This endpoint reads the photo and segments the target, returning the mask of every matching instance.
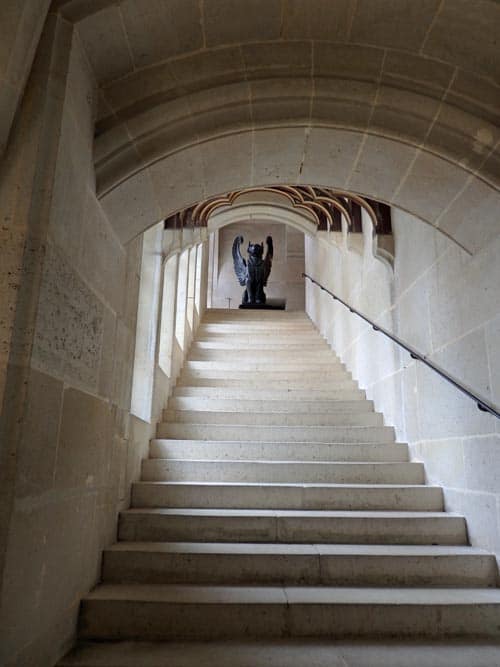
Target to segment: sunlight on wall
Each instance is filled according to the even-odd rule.
[[[161,223],[144,233],[143,241],[138,308],[131,405],[131,412],[139,418],[149,422],[151,418],[155,356],[160,295],[162,255],[163,224]]]

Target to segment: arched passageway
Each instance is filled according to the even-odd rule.
[[[367,220],[350,239],[312,228],[305,244],[305,265],[325,284],[436,359],[475,390],[499,403],[498,146],[498,3],[487,0],[344,2],[297,0],[171,0],[146,4],[140,0],[54,0],[16,2],[0,28],[5,46],[0,92],[5,112],[0,119],[0,202],[6,224],[2,226],[2,353],[0,359],[2,507],[0,533],[4,604],[2,648],[7,664],[54,663],[73,639],[77,601],[97,579],[100,553],[113,540],[117,511],[129,505],[129,494],[183,355],[173,339],[160,350],[144,348],[144,359],[154,367],[150,420],[131,414],[132,380],[145,231],[200,201],[254,186],[308,186],[333,188],[391,205],[394,242],[392,268],[375,253]],[[425,460],[429,479],[445,486],[447,506],[467,515],[472,542],[499,553],[498,432],[491,422],[325,300],[309,288],[306,311],[417,458]],[[185,228],[164,234],[151,254],[164,260],[208,242],[209,229]],[[157,307],[174,314],[178,289],[158,296]],[[183,342],[186,346],[204,306],[199,303]],[[174,261],[160,274],[170,281],[178,269]],[[191,264],[191,285],[197,285],[197,267]],[[171,331],[176,318],[169,316],[163,323]]]

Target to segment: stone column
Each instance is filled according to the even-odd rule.
[[[0,562],[0,574],[3,574],[7,538],[15,488],[17,444],[20,438],[26,401],[27,385],[51,207],[55,173],[61,130],[62,115],[67,83],[73,31],[72,25],[60,17],[52,14],[47,19],[26,89],[0,170],[0,247],[3,251],[0,266]]]

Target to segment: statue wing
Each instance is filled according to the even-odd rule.
[[[272,237],[269,235],[266,239],[267,248],[267,252],[264,261],[264,286],[267,285],[267,281],[271,271],[272,266],[273,252],[273,244]]]
[[[245,286],[247,279],[247,265],[245,259],[241,256],[240,246],[243,241],[243,236],[238,236],[233,240],[232,253],[235,272],[241,286]]]

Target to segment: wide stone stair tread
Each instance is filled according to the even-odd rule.
[[[268,442],[178,440],[156,439],[151,441],[149,455],[152,460],[160,458],[208,460],[236,460],[240,461],[265,460],[309,461],[346,462],[354,461],[367,462],[377,461],[390,462],[401,462],[408,461],[408,449],[406,445],[399,443],[375,443],[361,444],[355,443],[325,444]]]
[[[319,637],[392,637],[396,634],[402,637],[428,636],[437,638],[452,637],[500,637],[500,590],[488,588],[398,588],[307,586],[231,586],[116,584],[101,584],[83,600],[80,622],[80,635],[84,638],[116,639],[124,636],[157,640],[172,638],[201,639],[235,637],[284,637],[288,636]]]
[[[249,516],[254,517],[264,516],[300,517],[308,519],[317,518],[359,518],[372,520],[377,519],[403,519],[407,521],[411,519],[430,518],[448,519],[457,518],[463,519],[461,514],[448,512],[388,511],[362,511],[352,510],[344,511],[322,510],[262,510],[256,511],[251,509],[225,510],[217,510],[198,508],[181,509],[167,508],[156,508],[144,510],[137,508],[131,508],[122,512],[123,515],[143,512],[174,516],[214,516],[237,517]]]
[[[482,640],[469,640],[466,645],[460,640],[433,641],[425,640],[403,642],[394,640],[359,642],[318,639],[259,639],[255,640],[247,639],[240,640],[204,641],[184,643],[174,642],[129,642],[125,641],[109,642],[80,642],[71,655],[66,657],[59,663],[59,667],[249,667],[346,667],[422,667],[432,664],[441,667],[493,667],[500,664],[500,645]]]
[[[248,382],[254,379],[268,378],[274,376],[285,378],[303,375],[303,371],[307,371],[307,375],[315,379],[323,377],[330,377],[336,381],[346,379],[352,380],[352,376],[340,365],[336,363],[326,363],[319,359],[316,363],[308,360],[302,361],[295,353],[293,362],[287,360],[268,362],[270,361],[242,360],[207,360],[189,361],[185,365],[181,375],[188,375],[196,372],[203,373],[209,378],[214,371],[225,371],[229,377],[238,377]]]
[[[488,588],[469,589],[463,590],[459,588],[403,588],[327,587],[277,587],[243,586],[150,585],[132,584],[125,585],[111,584],[100,584],[86,596],[85,600],[128,600],[172,602],[182,604],[239,604],[243,602],[250,604],[302,604],[313,605],[329,603],[350,605],[383,604],[400,606],[433,604],[444,605],[463,605],[500,604],[500,590]],[[498,612],[500,619],[500,608]]]
[[[213,387],[222,386],[235,386],[240,385],[257,393],[260,388],[281,389],[279,388],[310,389],[319,386],[331,391],[335,389],[337,391],[352,390],[358,386],[355,381],[343,372],[333,373],[326,372],[324,368],[314,371],[306,366],[287,372],[278,368],[273,371],[260,370],[250,374],[250,371],[240,371],[216,368],[208,369],[191,368],[184,370],[178,379],[179,386],[192,384],[196,386],[203,382],[205,386],[211,386],[207,383],[213,383]]]
[[[142,480],[147,481],[177,480],[182,481],[210,480],[233,481],[319,481],[343,483],[384,483],[397,482],[417,484],[425,482],[423,464],[415,462],[350,462],[255,460],[249,461],[229,460],[159,459],[144,459],[142,466]]]
[[[215,389],[219,387],[240,387],[255,393],[254,398],[258,398],[261,388],[276,391],[300,390],[305,391],[313,391],[317,387],[321,387],[321,391],[329,391],[333,397],[342,393],[359,390],[357,383],[348,376],[339,374],[335,379],[334,375],[320,370],[316,373],[308,372],[306,368],[297,370],[292,373],[283,373],[279,370],[267,373],[259,372],[247,377],[243,373],[233,372],[226,370],[191,370],[183,372],[179,377],[177,383],[178,387],[189,386],[202,386],[207,387],[211,386]]]
[[[349,586],[400,586],[493,587],[496,582],[496,562],[493,556],[484,551],[467,547],[372,545],[259,544],[160,542],[122,542],[106,550],[103,557],[103,581],[126,583],[178,583],[322,585]]]
[[[132,507],[156,507],[167,506],[181,508],[261,509],[299,509],[303,510],[318,509],[330,510],[389,511],[395,510],[408,511],[442,511],[443,507],[442,487],[426,485],[379,484],[375,485],[363,484],[276,483],[248,482],[243,483],[227,482],[150,482],[140,481],[132,485]]]
[[[345,365],[337,358],[333,357],[327,346],[309,346],[310,349],[305,349],[303,344],[284,349],[280,344],[275,349],[263,347],[258,348],[230,347],[227,343],[225,348],[221,342],[217,347],[209,347],[210,343],[206,342],[203,346],[195,343],[191,346],[190,355],[190,361],[196,361],[219,360],[224,361],[231,359],[235,364],[244,361],[260,361],[264,360],[268,362],[281,361],[297,361],[298,352],[301,361],[307,360],[313,362],[326,362],[328,366],[341,369],[347,372]]]
[[[247,383],[258,380],[268,379],[275,375],[279,379],[305,379],[310,378],[315,381],[329,378],[333,381],[353,381],[352,376],[341,366],[337,364],[329,364],[319,360],[313,363],[307,360],[301,361],[295,353],[293,363],[287,360],[271,362],[258,362],[254,360],[242,361],[229,360],[225,361],[203,360],[190,362],[185,365],[181,373],[181,377],[198,374],[200,376],[218,378],[224,372],[228,379],[236,378]]]
[[[168,409],[180,411],[187,410],[194,410],[208,412],[215,411],[259,413],[266,412],[276,414],[296,413],[313,414],[326,412],[331,413],[342,413],[373,412],[373,401],[363,400],[344,401],[326,400],[308,400],[295,398],[281,399],[270,399],[266,400],[258,399],[212,398],[208,397],[173,397],[169,400]]]
[[[366,401],[365,393],[359,389],[321,389],[292,387],[285,385],[280,388],[251,389],[239,386],[213,386],[183,385],[177,384],[173,392],[173,397],[191,397],[224,398],[243,400],[247,398],[253,399],[258,398],[262,400],[299,400],[303,398],[308,400],[321,399],[319,400]]]
[[[334,425],[322,426],[298,426],[240,424],[236,425],[230,424],[193,424],[178,422],[166,422],[158,424],[157,433],[157,438],[212,440],[234,440],[241,430],[248,440],[260,440],[282,442],[338,443],[347,442],[357,442],[361,443],[378,442],[395,442],[394,428],[387,426],[338,426]]]
[[[196,424],[218,424],[245,425],[251,421],[252,425],[263,426],[268,425],[287,426],[383,426],[383,416],[379,413],[371,412],[353,413],[343,412],[318,414],[301,412],[291,413],[260,411],[233,411],[227,412],[216,410],[210,412],[194,410],[178,410],[170,409],[163,412],[162,423],[166,422]]]
[[[302,345],[294,344],[296,346],[292,349],[280,347],[279,349],[267,349],[265,347],[246,349],[242,346],[238,347],[220,347],[225,341],[219,341],[219,347],[209,347],[210,341],[208,340],[202,345],[196,342],[191,345],[189,359],[190,361],[201,360],[222,360],[231,359],[235,362],[250,360],[255,361],[264,359],[273,361],[276,360],[297,361],[297,350],[301,351],[300,360],[323,360],[330,365],[338,365],[345,369],[345,365],[341,362],[339,358],[333,355],[326,344],[313,346],[306,348]],[[227,346],[231,340],[226,340]]]
[[[478,556],[494,559],[494,555],[486,550],[469,546],[451,545],[444,546],[434,545],[391,545],[339,544],[305,544],[269,543],[173,542],[117,542],[104,551],[109,552],[143,552],[172,554],[249,555],[283,555],[288,556],[301,555],[353,557],[381,557],[402,558],[407,556],[418,557],[446,558],[452,556],[458,556],[474,559]]]
[[[467,538],[464,517],[442,512],[365,511],[271,510],[197,509],[133,508],[120,513],[119,538],[123,540],[156,541],[190,541],[316,543],[421,544],[466,544]]]

